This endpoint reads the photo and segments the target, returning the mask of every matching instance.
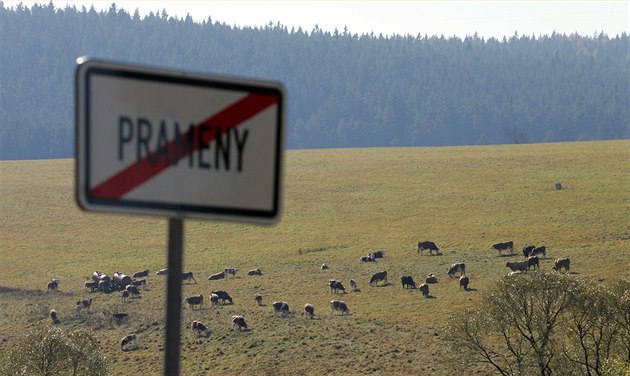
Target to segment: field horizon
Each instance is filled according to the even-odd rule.
[[[207,300],[212,290],[226,290],[235,302],[214,310],[208,302],[201,310],[182,309],[181,375],[236,374],[397,374],[448,375],[454,366],[442,338],[448,316],[480,301],[496,279],[507,274],[506,261],[520,260],[523,245],[546,245],[548,252],[540,271],[550,271],[554,258],[571,257],[571,274],[577,278],[598,283],[617,278],[630,279],[630,140],[483,146],[291,150],[286,153],[283,212],[280,223],[269,227],[239,223],[193,220],[184,220],[184,271],[193,271],[197,284],[184,284],[183,295],[203,294]],[[114,373],[162,373],[166,278],[154,272],[167,266],[167,218],[82,212],[74,200],[74,160],[0,161],[0,328],[0,351],[24,334],[24,329],[50,322],[48,310],[58,310],[63,330],[88,326],[99,335],[101,350],[111,362]],[[131,273],[150,268],[147,291],[123,304],[117,294],[89,293],[82,284],[94,271]],[[400,277],[410,274],[419,285],[432,272],[440,281],[431,287],[432,300],[423,298],[419,291],[401,288]],[[445,274],[453,262],[465,262],[471,291],[459,290],[457,280]],[[118,342],[124,335],[137,332],[140,350],[121,353]],[[274,317],[270,303],[276,300],[287,301],[294,314],[286,318]],[[208,338],[195,338],[189,328],[191,320],[201,320],[211,328]],[[328,301],[341,298],[348,304],[352,315],[329,314]],[[252,329],[246,333],[233,330],[228,319],[235,314],[243,315]],[[389,272],[389,285],[369,287],[369,276],[381,269]],[[417,254],[418,241],[436,241],[441,255]],[[511,239],[515,244],[515,255],[497,254],[490,246]],[[209,282],[208,276],[231,266],[239,269],[236,276]],[[361,263],[359,257],[383,248],[386,256],[377,262]],[[342,281],[348,292],[334,295],[327,286],[330,278]],[[76,300],[93,297],[92,309],[76,314]],[[304,303],[314,304],[317,318],[309,321],[301,314]],[[127,312],[130,318],[118,326],[111,318],[111,312]],[[61,279],[59,291],[47,292],[46,285],[51,278]],[[361,291],[349,292],[348,279],[355,278]],[[263,276],[247,276],[247,270],[261,268]],[[256,293],[263,294],[263,307],[254,302]],[[321,271],[320,264],[327,263],[331,269]],[[481,367],[473,372],[488,373]]]

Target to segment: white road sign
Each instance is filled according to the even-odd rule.
[[[77,198],[80,206],[86,210],[151,214],[182,218],[189,217],[236,220],[272,223],[278,221],[280,214],[285,125],[285,91],[281,84],[274,82],[218,77],[79,58],[76,72]]]

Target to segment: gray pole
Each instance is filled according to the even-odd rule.
[[[164,376],[179,375],[180,351],[182,290],[182,284],[181,277],[183,265],[183,220],[178,218],[169,218],[168,229],[168,264],[166,312],[166,338],[165,353]]]

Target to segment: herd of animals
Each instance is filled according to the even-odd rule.
[[[145,291],[150,270],[135,272],[132,276],[117,272],[110,276],[95,270],[90,279],[84,282],[86,292],[118,293],[122,302],[126,302],[128,298],[140,297],[140,288]],[[517,262],[506,262],[505,266],[511,270],[509,276],[525,273],[532,267],[540,269],[539,255],[546,258],[547,251],[545,246],[526,245],[522,251],[525,259]],[[429,274],[423,283],[417,286],[412,276],[406,275],[401,276],[402,288],[419,289],[424,297],[430,297],[429,285],[438,283],[437,275]],[[458,262],[451,265],[447,273],[449,278],[459,277],[459,289],[468,290],[470,279],[466,274],[466,263]],[[212,307],[220,308],[224,304],[233,304],[233,299],[226,291],[212,290],[209,301]],[[335,299],[329,302],[330,313],[338,312],[342,315],[351,313],[345,301]],[[281,315],[286,317],[290,314],[288,302],[275,300],[272,305],[274,316]],[[120,342],[121,350],[126,351],[137,348],[136,334],[132,333],[124,337]],[[204,295],[187,296],[183,301],[193,310],[204,305]],[[441,253],[433,241],[418,242],[418,255],[427,249],[430,255]],[[380,271],[373,274],[369,281],[369,286],[377,286],[379,282],[388,284],[388,271]],[[504,251],[514,254],[514,241],[492,244],[491,248],[500,254]],[[198,336],[209,335],[208,326],[194,319],[191,324],[192,332]],[[244,317],[240,315],[233,315],[230,321],[235,330],[249,330]],[[222,272],[210,275],[207,280],[217,280],[236,275],[238,268],[226,268]],[[385,257],[385,250],[379,250],[359,258],[361,262],[374,262]],[[557,258],[552,267],[556,271],[564,270],[569,274],[570,258]],[[347,293],[341,281],[330,279],[329,284],[331,293]],[[76,311],[79,315],[82,309],[90,309],[93,298],[76,301]],[[313,318],[315,314],[314,306],[307,302],[302,308],[307,318]],[[192,272],[181,273],[181,279],[189,283],[197,283]],[[119,324],[128,317],[127,313],[117,312],[112,314],[114,321]],[[47,289],[53,291],[58,289],[60,281],[55,277],[47,284]],[[59,324],[60,320],[55,309],[48,312],[53,324]],[[349,285],[353,293],[359,291],[356,280],[350,278]],[[260,268],[247,271],[248,276],[258,276],[263,274]],[[257,294],[253,298],[258,305],[262,306],[263,295]],[[159,276],[168,274],[168,269],[160,269],[155,273]],[[320,268],[324,270],[330,268],[325,262]]]

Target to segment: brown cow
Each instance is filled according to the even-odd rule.
[[[552,268],[556,271],[561,271],[559,270],[563,268],[565,269],[567,274],[569,273],[570,265],[570,259],[568,258],[560,258],[555,260],[554,265]]]
[[[369,283],[370,286],[378,286],[378,281],[383,281],[383,284],[387,284],[387,271],[381,271],[374,274],[373,275],[370,280]]]
[[[523,261],[513,262],[506,262],[505,266],[509,268],[513,271],[518,271],[527,272],[527,271],[529,267],[529,261],[527,260],[521,260]]]

